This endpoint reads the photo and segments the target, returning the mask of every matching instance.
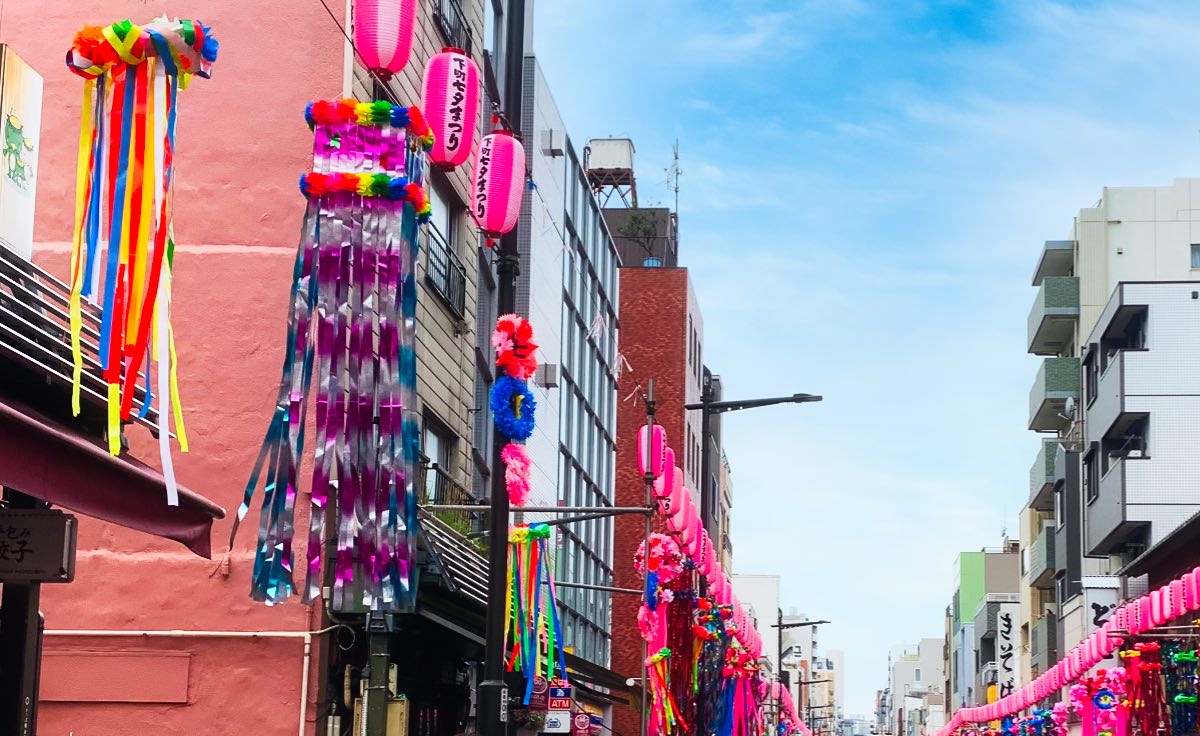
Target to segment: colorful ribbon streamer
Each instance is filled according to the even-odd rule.
[[[97,350],[108,399],[106,431],[109,451],[116,456],[122,450],[122,423],[131,421],[142,365],[147,364],[137,417],[148,419],[155,392],[149,363],[157,363],[157,430],[168,504],[178,506],[178,492],[170,450],[172,415],[181,452],[188,449],[178,388],[176,357],[170,320],[173,255],[173,186],[177,93],[193,74],[207,77],[219,48],[209,29],[197,21],[160,19],[142,27],[125,20],[104,28],[88,26],[76,34],[66,65],[85,80],[77,163],[75,215],[70,268],[69,320],[73,361],[72,411],[78,416],[83,368],[83,299],[102,305]]]
[[[508,585],[506,594],[505,647],[509,672],[520,670],[527,680],[523,703],[529,705],[536,676],[541,675],[552,681],[556,665],[562,680],[568,680],[553,572],[547,544],[552,528],[544,523],[512,526],[509,533]]]

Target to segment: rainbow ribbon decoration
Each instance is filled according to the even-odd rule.
[[[330,584],[333,609],[381,608],[410,611],[413,603],[417,507],[414,481],[419,447],[415,355],[416,303],[415,265],[418,224],[428,218],[429,202],[421,183],[423,176],[423,121],[417,108],[338,100],[310,104],[305,116],[314,132],[313,169],[300,178],[308,204],[294,267],[282,373],[275,408],[230,535],[230,550],[261,479],[263,487],[262,507],[250,595],[271,605],[286,600],[296,588],[293,567],[294,517],[311,391],[315,390],[315,443],[303,602],[310,603]],[[337,539],[334,559],[322,560],[325,539]],[[333,568],[332,582],[324,582],[323,569]]]
[[[73,368],[72,411],[78,416],[84,359],[82,351],[84,298],[100,311],[100,330],[97,340],[100,370],[107,385],[108,413],[106,430],[109,451],[115,456],[121,452],[121,424],[131,419],[139,372],[146,365],[146,384],[137,416],[148,418],[155,390],[158,394],[157,429],[168,503],[178,506],[178,493],[170,452],[170,418],[173,413],[180,450],[188,451],[178,387],[177,361],[170,315],[174,243],[172,221],[177,92],[195,75],[207,79],[219,47],[208,27],[197,21],[160,18],[142,27],[125,20],[106,27],[87,26],[77,33],[67,57],[67,67],[85,80],[76,182],[75,221],[71,252],[69,314]],[[157,364],[157,389],[151,384],[150,362]]]
[[[508,671],[520,670],[527,681],[523,703],[529,705],[535,676],[543,673],[548,681],[553,679],[556,664],[563,682],[568,679],[552,568],[546,542],[551,533],[551,527],[541,523],[516,525],[509,532],[508,586],[506,596],[506,614],[505,635]]]
[[[669,659],[672,653],[669,648],[665,647],[650,655],[645,661],[649,680],[649,688],[651,696],[649,733],[658,734],[670,734],[679,729],[686,729],[687,725],[672,695],[669,674]]]

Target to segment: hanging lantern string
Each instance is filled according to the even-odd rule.
[[[334,14],[325,0],[318,0],[342,35],[350,46],[358,60],[362,63],[363,68],[378,82],[388,100],[400,107],[404,106],[392,91],[385,80],[374,70],[369,67],[360,51],[354,43],[352,38],[343,25]]]

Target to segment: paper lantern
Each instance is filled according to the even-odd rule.
[[[479,113],[479,71],[473,60],[460,49],[446,48],[430,58],[425,69],[422,91],[422,110],[435,135],[434,144],[429,153],[430,160],[440,168],[449,170],[464,164],[471,153]]]
[[[653,489],[654,495],[660,499],[669,497],[671,490],[674,486],[676,475],[682,473],[675,464],[675,455],[672,448],[667,447],[665,453],[664,465],[662,474],[656,478]]]
[[[474,164],[472,214],[477,225],[489,241],[511,231],[518,219],[525,180],[525,152],[521,143],[506,131],[496,131],[484,137]]]
[[[1188,610],[1184,604],[1184,597],[1185,585],[1183,579],[1181,578],[1171,582],[1169,586],[1169,604],[1168,609],[1169,617],[1172,619],[1186,614]]]
[[[385,81],[403,69],[408,62],[412,48],[419,0],[355,0],[353,7],[353,30],[354,46],[361,56],[364,64],[368,69]]]
[[[1150,606],[1150,622],[1152,627],[1161,626],[1168,619],[1167,608],[1167,602],[1165,599],[1163,588],[1159,588],[1151,592],[1149,596]]]
[[[638,438],[638,462],[639,474],[643,476],[649,474],[656,478],[663,476],[667,449],[666,434],[662,426],[656,424],[649,427],[644,425],[639,429]],[[648,468],[647,464],[648,458],[650,463]]]
[[[1182,580],[1183,584],[1183,604],[1185,612],[1191,612],[1196,610],[1200,605],[1200,596],[1198,596],[1197,583],[1197,575],[1195,571],[1191,571],[1183,576]]]

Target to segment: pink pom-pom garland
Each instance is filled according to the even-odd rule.
[[[531,491],[530,478],[530,470],[532,462],[524,445],[509,442],[501,451],[501,458],[505,465],[505,481],[510,503],[516,506],[524,506],[527,502]]]

